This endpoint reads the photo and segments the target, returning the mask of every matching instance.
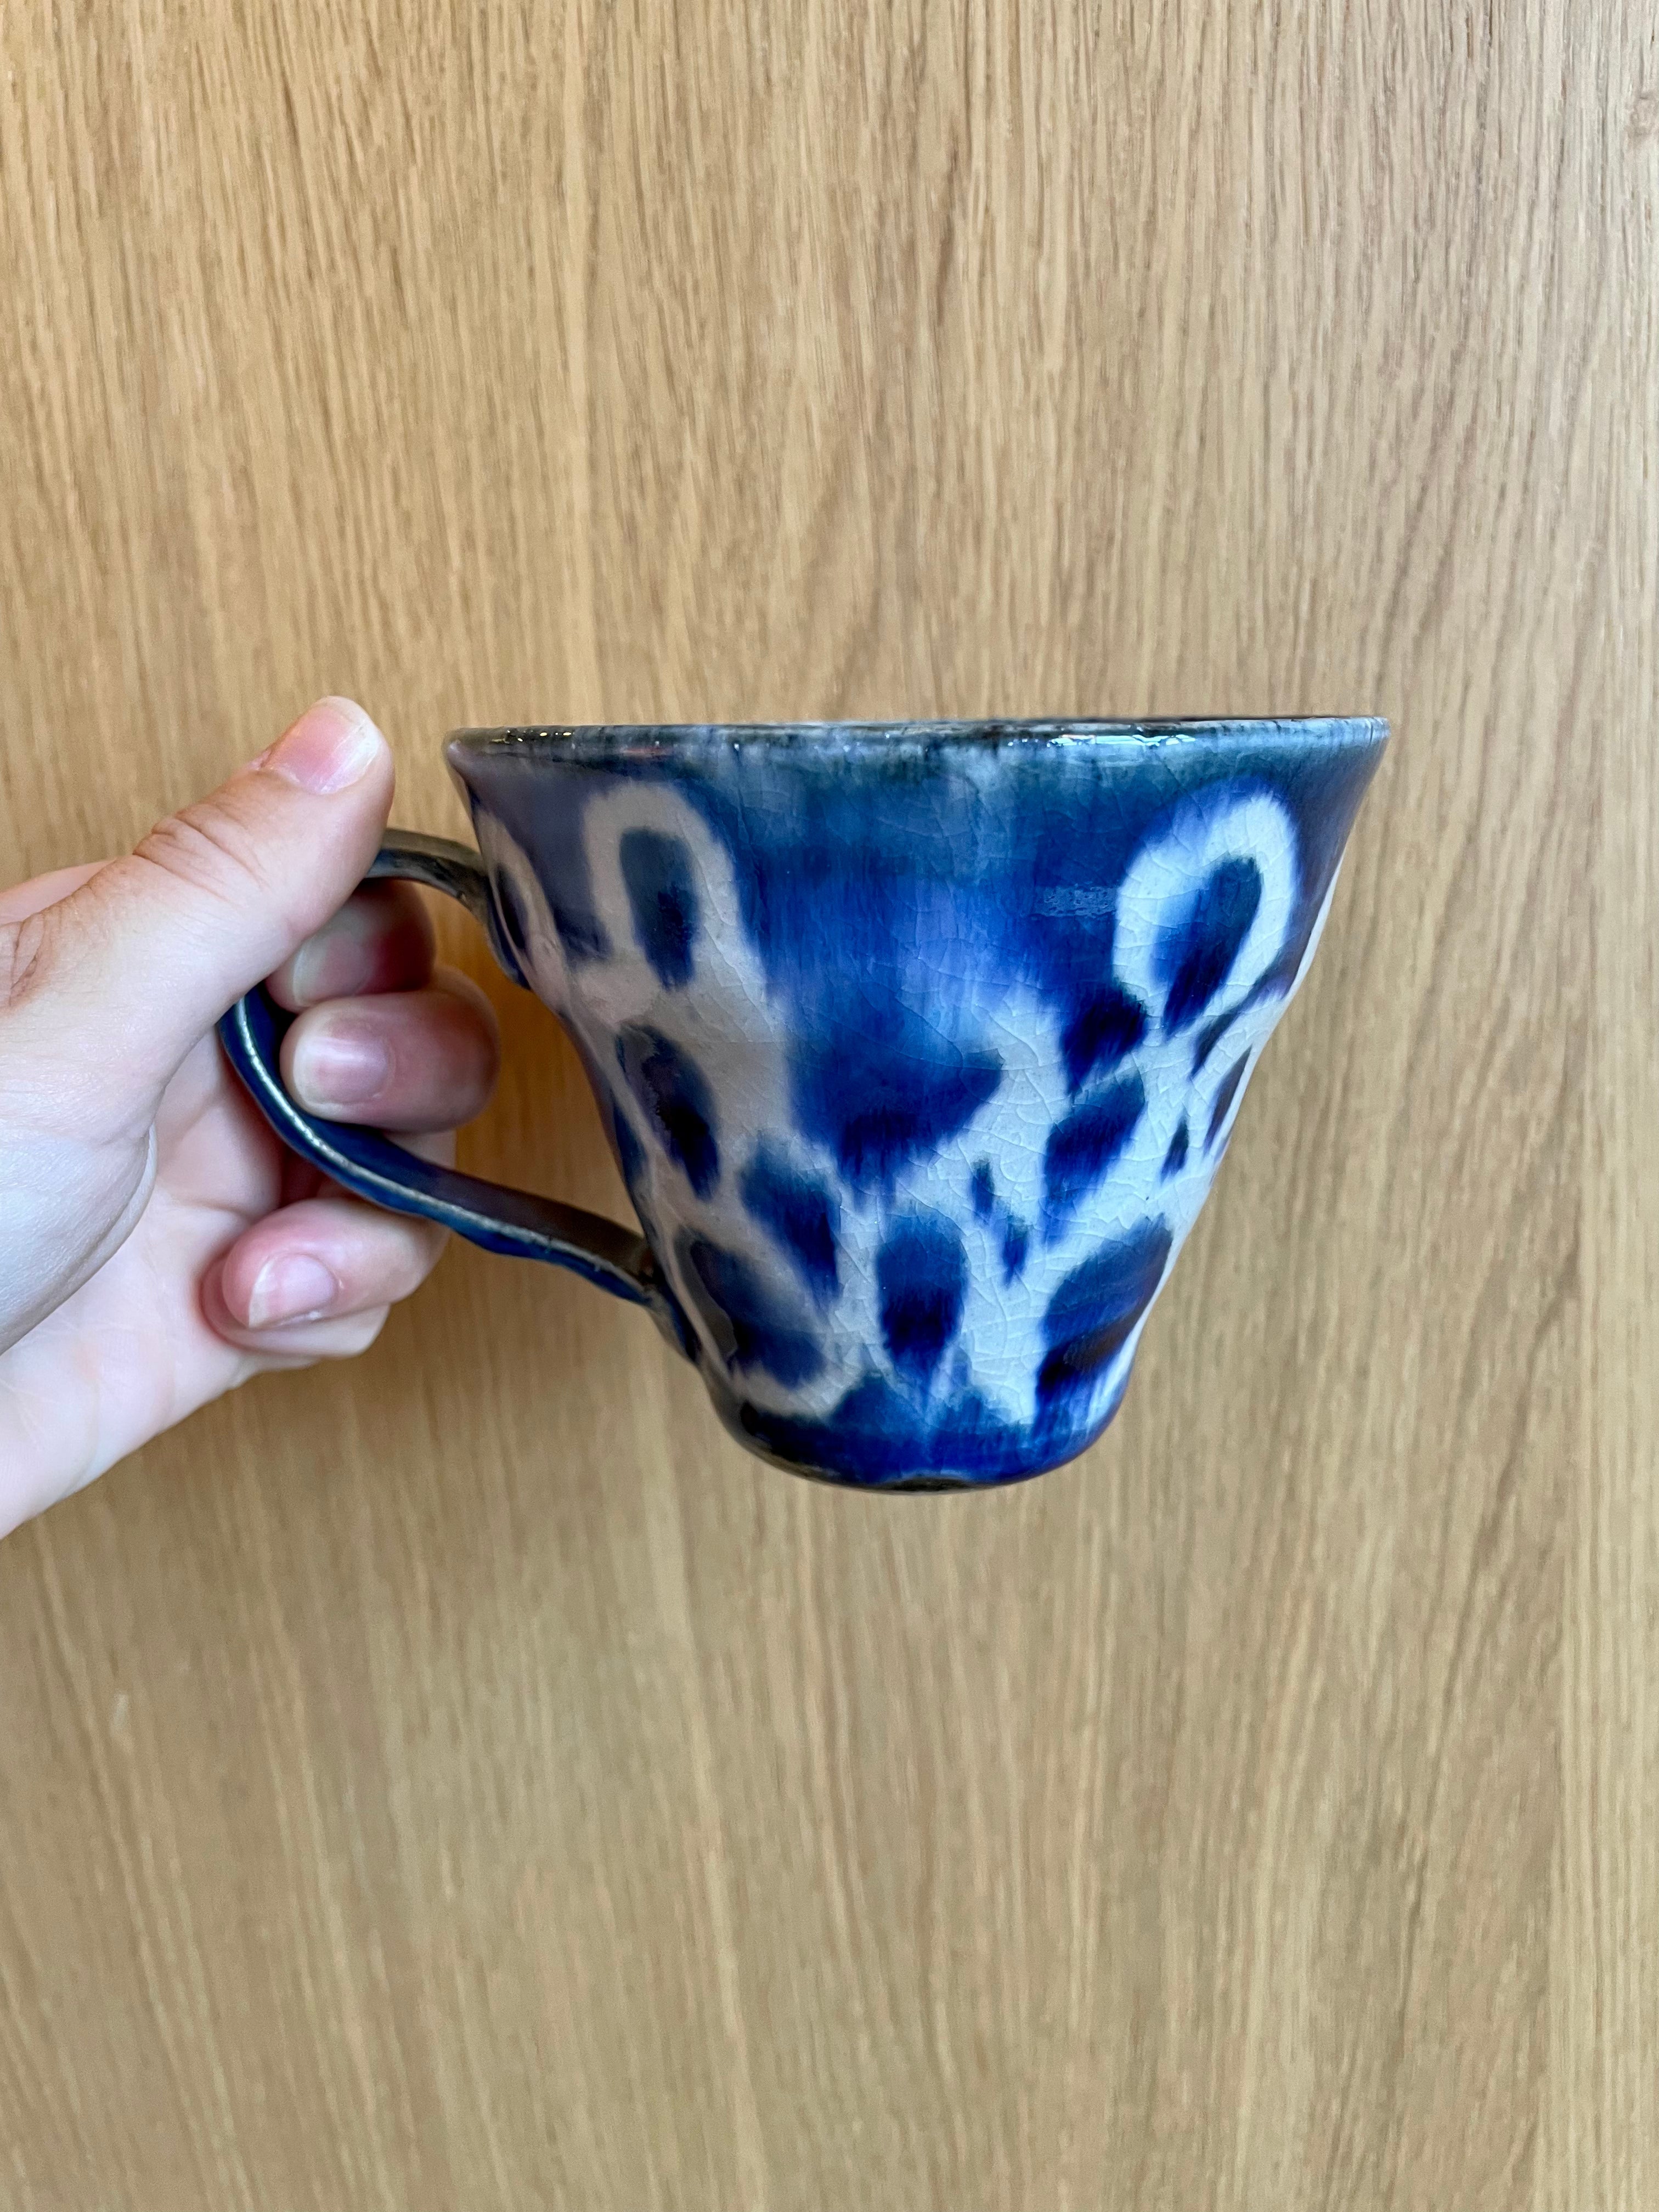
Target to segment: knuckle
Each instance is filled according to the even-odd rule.
[[[252,893],[264,895],[269,890],[259,839],[252,830],[223,805],[204,802],[189,805],[156,824],[135,848],[135,857],[194,890],[222,902],[239,902]]]

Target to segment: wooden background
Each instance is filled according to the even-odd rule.
[[[739,1455],[645,1323],[566,1279],[460,1251],[357,1367],[251,1385],[0,1553],[0,2195],[9,2212],[603,2208],[1650,2208],[1659,2202],[1659,1584],[1655,810],[1659,699],[1659,35],[1638,0],[824,3],[113,0],[0,17],[1,879],[111,850],[251,753],[325,688],[361,696],[398,745],[403,822],[456,829],[436,740],[463,720],[1376,709],[1396,725],[1311,981],[1253,1090],[1227,1170],[1152,1328],[1123,1416],[1085,1462],[1008,1495],[881,1502],[801,1486]],[[551,1021],[501,988],[511,1076],[467,1159],[595,1204],[619,1202],[587,1097]]]

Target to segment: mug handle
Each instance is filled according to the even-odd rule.
[[[261,985],[239,1001],[217,1024],[222,1048],[264,1118],[289,1148],[348,1191],[387,1211],[429,1219],[491,1252],[541,1261],[569,1268],[596,1285],[648,1310],[676,1348],[686,1348],[679,1317],[644,1237],[607,1218],[578,1207],[427,1162],[374,1130],[317,1120],[294,1103],[278,1073],[281,1042],[294,1018],[278,1008]],[[497,960],[507,974],[522,984],[518,962],[499,928],[486,868],[476,851],[454,841],[396,829],[388,830],[364,881],[403,878],[444,893],[461,903],[485,929]]]

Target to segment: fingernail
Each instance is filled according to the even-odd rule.
[[[331,1270],[313,1255],[301,1253],[275,1257],[266,1262],[257,1277],[248,1303],[247,1326],[256,1329],[323,1316],[339,1294],[339,1286]]]
[[[310,1006],[329,998],[342,999],[356,994],[368,979],[368,965],[358,956],[358,936],[351,926],[351,908],[343,908],[301,945],[289,964],[288,979],[292,997],[300,1006]]]
[[[287,975],[293,998],[302,1006],[315,1003],[327,994],[317,988],[328,955],[328,947],[313,939],[306,941],[291,960]]]
[[[315,795],[332,795],[359,782],[385,750],[385,740],[370,718],[353,701],[329,696],[311,708],[261,759],[265,769]]]
[[[378,1095],[392,1073],[390,1056],[380,1039],[360,1028],[336,1028],[301,1033],[295,1046],[290,1071],[291,1085],[303,1103],[315,1109],[362,1104]]]

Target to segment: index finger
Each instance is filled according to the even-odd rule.
[[[334,1000],[419,989],[431,976],[434,945],[434,931],[424,905],[412,886],[397,880],[365,884],[270,977],[267,987],[276,1003],[294,1012]]]

